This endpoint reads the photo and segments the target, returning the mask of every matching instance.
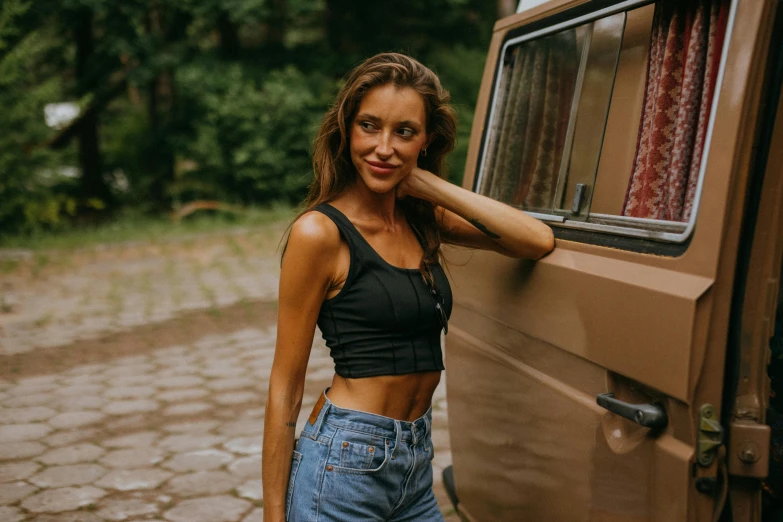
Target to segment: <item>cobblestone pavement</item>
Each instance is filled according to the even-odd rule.
[[[96,364],[78,364],[40,375],[0,378],[0,521],[77,522],[114,521],[243,522],[262,521],[261,450],[266,392],[276,333],[272,324],[259,324],[222,333],[205,333],[179,345],[151,347],[136,355],[106,358]],[[241,300],[268,298],[276,293],[277,265],[267,237],[248,236],[215,239],[200,245],[174,248],[166,245],[119,247],[114,251],[92,254],[47,276],[43,282],[20,289],[13,320],[2,323],[5,353],[35,359],[38,349],[79,350],[79,340],[115,331],[114,336],[129,336],[136,326],[165,320],[195,307],[222,307]],[[435,395],[433,421],[435,492],[448,522],[457,522],[440,480],[442,469],[450,463],[444,380]],[[321,341],[312,348],[299,430],[321,390],[332,380],[333,364]],[[49,320],[41,325],[40,313],[49,313]],[[119,302],[108,312],[101,307]]]
[[[264,401],[275,337],[274,330],[245,329],[226,335],[208,335],[188,346],[165,347],[143,355],[122,358],[103,364],[78,366],[61,373],[0,383],[0,521],[16,522],[21,520],[88,522],[103,520],[167,520],[173,522],[261,521],[262,503],[260,475]],[[324,345],[315,344],[308,369],[306,394],[298,425],[300,431],[321,389],[330,382],[334,367]],[[443,383],[436,393],[433,418],[436,481],[450,461]],[[439,498],[449,512],[439,483]]]
[[[276,298],[279,270],[278,243],[286,225],[281,223],[258,229],[200,236],[184,240],[142,244],[116,245],[64,253],[21,253],[17,257],[0,251],[0,261],[21,265],[7,274],[0,273],[0,355],[23,353],[41,347],[61,346],[113,332],[126,331],[138,326],[168,320],[180,313],[198,309],[218,309],[245,300],[271,300]]]

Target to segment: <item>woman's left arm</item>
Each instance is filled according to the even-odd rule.
[[[425,170],[415,167],[399,184],[397,190],[397,197],[410,196],[432,202],[436,207],[436,214],[440,227],[443,241],[452,244],[495,251],[508,256],[519,258],[539,259],[554,248],[554,236],[550,227],[521,211],[503,203],[467,190],[448,182]]]

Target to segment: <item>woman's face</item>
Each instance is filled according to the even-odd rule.
[[[350,130],[350,148],[351,158],[362,182],[373,192],[384,193],[393,189],[416,166],[419,153],[429,140],[426,131],[426,114],[424,100],[415,90],[405,87],[401,88],[391,84],[371,88],[362,99]]]

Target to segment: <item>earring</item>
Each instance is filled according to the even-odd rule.
[[[420,155],[424,157],[428,156],[427,155],[427,150],[428,149],[424,148],[420,151]]]

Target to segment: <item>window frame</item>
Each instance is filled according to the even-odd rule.
[[[587,212],[587,221],[569,220],[567,215],[545,213],[522,210],[528,214],[555,227],[556,236],[565,235],[570,239],[588,243],[604,244],[609,243],[620,248],[636,251],[649,252],[656,244],[661,246],[652,250],[665,255],[679,255],[687,248],[698,217],[707,161],[709,157],[716,114],[725,75],[727,52],[733,32],[738,4],[738,0],[730,0],[729,12],[713,98],[705,138],[692,210],[689,221],[685,222],[648,219]],[[589,3],[587,12],[582,5],[547,18],[511,30],[506,34],[497,59],[487,114],[480,144],[479,155],[472,190],[477,193],[483,180],[491,136],[492,124],[496,115],[498,91],[500,87],[506,53],[510,47],[589,23],[599,19],[654,3],[656,0],[624,0],[607,5],[592,7]],[[558,229],[568,229],[570,233],[558,235]],[[513,37],[520,29],[523,33]],[[582,93],[574,93],[577,98]]]

